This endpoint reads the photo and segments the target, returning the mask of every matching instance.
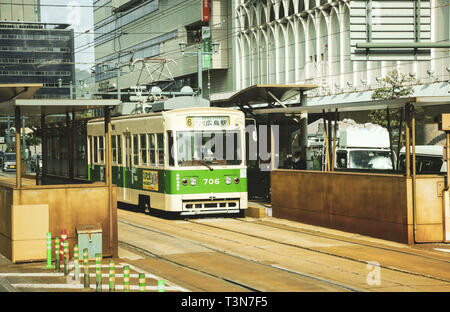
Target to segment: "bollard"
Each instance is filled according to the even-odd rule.
[[[101,292],[102,290],[102,254],[99,253],[95,255],[96,263],[96,290],[97,292]]]
[[[78,244],[75,244],[74,247],[74,273],[73,280],[79,281],[79,249]]]
[[[115,264],[113,260],[111,258],[110,262],[109,273],[109,291],[111,292],[115,291]]]
[[[84,274],[84,288],[89,288],[90,281],[89,280],[89,263],[88,254],[88,250],[87,248],[83,250],[83,256]]]
[[[55,239],[55,270],[58,271],[60,270],[60,239],[61,238],[57,237]]]
[[[52,233],[48,232],[46,238],[47,236],[47,244],[46,249],[47,247],[47,265],[43,268],[46,269],[51,269],[55,268],[52,264],[52,239],[51,234]]]
[[[145,292],[146,290],[146,283],[145,274],[141,273],[139,275],[139,291],[141,292]]]
[[[60,252],[60,262],[62,263],[64,260],[64,243],[67,239],[67,236],[66,229],[62,229],[61,232]]]
[[[130,280],[129,278],[130,270],[129,266],[124,266],[123,271],[123,281],[124,287],[123,285],[124,292],[129,292],[130,290],[130,283],[129,285]]]
[[[158,280],[158,292],[165,292],[165,285],[164,280]]]
[[[66,240],[64,242],[64,275],[67,276],[69,272],[69,242],[70,241]]]

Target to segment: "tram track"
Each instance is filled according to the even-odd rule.
[[[342,291],[361,292],[362,290],[332,281],[308,274],[303,273],[285,268],[276,265],[263,263],[262,262],[217,248],[211,246],[200,242],[191,240],[181,236],[170,234],[144,226],[132,223],[122,219],[118,219],[118,222],[137,228],[173,238],[185,240],[192,244],[194,244],[218,253],[236,258],[240,260],[263,266],[269,268],[303,278],[305,278],[315,282],[322,283]],[[264,291],[242,283],[202,270],[182,263],[154,253],[123,241],[119,240],[119,242],[147,255],[169,262],[178,266],[192,270],[233,284],[244,288],[251,291],[257,292]]]
[[[184,221],[208,227],[222,230],[238,234],[245,235],[270,242],[301,249],[325,255],[339,258],[364,264],[367,264],[367,260],[363,260],[352,257],[341,255],[335,253],[317,249],[279,241],[258,235],[251,234],[246,232],[237,231],[218,226],[207,224],[193,220],[186,220]],[[235,220],[242,222],[254,224],[288,231],[297,233],[329,239],[362,246],[406,255],[446,263],[450,263],[450,261],[444,260],[443,259],[419,255],[390,248],[377,246],[355,242],[356,241],[343,239],[331,238],[326,235],[319,235],[308,232],[295,229],[296,230],[288,230],[283,227],[274,226],[252,221],[248,221],[236,218]],[[382,265],[380,263],[380,268],[391,270],[407,274],[423,277],[443,282],[450,283],[449,279],[442,278],[427,274],[410,271],[395,267]]]
[[[235,220],[242,222],[256,224],[267,227],[274,228],[291,232],[296,233],[304,234],[310,236],[323,238],[341,242],[349,243],[365,247],[388,251],[396,253],[401,254],[437,261],[450,264],[450,259],[444,259],[441,257],[433,257],[421,254],[417,254],[417,250],[415,250],[416,253],[411,252],[397,249],[399,248],[389,248],[385,246],[381,246],[374,243],[372,244],[363,243],[355,239],[345,239],[337,235],[329,234],[322,234],[318,231],[308,230],[303,230],[299,228],[295,228],[284,225],[277,224],[269,221],[250,221],[243,219],[236,218]]]
[[[119,241],[119,244],[137,252],[144,255],[156,258],[175,265],[179,267],[184,269],[188,269],[194,271],[198,273],[204,274],[210,277],[221,280],[226,282],[243,288],[250,291],[256,292],[260,292],[262,291],[244,284],[210,273],[203,270],[200,270],[194,267],[185,265],[185,264],[179,262],[157,254],[135,245],[129,243],[124,241]],[[132,224],[127,224],[130,225]]]
[[[134,226],[150,225],[146,229],[200,246],[209,250],[269,268],[274,269],[329,285],[345,291],[371,291],[376,289],[365,283],[369,262],[379,262],[379,268],[383,270],[383,288],[405,291],[412,289],[426,289],[424,285],[436,285],[437,289],[450,290],[449,265],[448,256],[421,249],[417,250],[405,245],[380,241],[375,239],[360,237],[332,231],[324,232],[309,227],[303,228],[284,220],[245,219],[239,218],[200,218],[169,220],[149,215],[149,220],[140,219],[137,215],[123,215],[124,219],[119,216],[119,222],[127,221]]]

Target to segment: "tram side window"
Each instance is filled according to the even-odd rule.
[[[104,161],[104,138],[103,136],[99,136],[99,155],[100,161],[98,162],[103,163]]]
[[[142,165],[146,165],[147,163],[147,139],[145,134],[140,134],[140,147],[141,159],[141,163]]]
[[[55,155],[54,159],[56,160],[60,160],[60,144],[59,137],[55,137],[54,140],[54,149]]]
[[[174,144],[173,133],[172,131],[168,131],[167,133],[168,141],[168,150],[169,162],[169,166],[173,166],[175,165],[174,154],[175,153],[174,148]]]
[[[111,142],[112,158],[112,162],[113,164],[117,164],[117,136],[113,135],[112,137],[111,135]]]
[[[97,151],[98,143],[98,137],[96,136],[95,135],[93,143],[94,159],[93,157],[94,161],[92,162],[97,163],[98,163],[98,149]]]
[[[93,159],[92,152],[92,138],[93,137],[89,136],[88,135],[87,144],[89,152],[89,156],[88,163],[92,163]]]
[[[53,138],[49,137],[48,138],[47,149],[47,153],[48,157],[47,155],[48,160],[53,160],[52,146],[52,142]]]
[[[118,164],[122,164],[122,144],[121,135],[117,135],[117,159]]]
[[[149,165],[153,165],[153,167],[156,163],[155,160],[156,150],[156,146],[155,135],[153,134],[148,134],[149,150]]]
[[[157,134],[157,141],[158,159],[158,166],[164,167],[164,136],[162,133],[158,133],[160,134]]]
[[[138,135],[133,135],[133,164],[135,165],[139,165],[139,154],[138,139]]]

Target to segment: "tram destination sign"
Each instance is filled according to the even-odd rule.
[[[189,116],[191,117],[186,117],[186,126],[190,128],[198,128],[219,127],[223,127],[230,126],[230,117],[228,116]]]

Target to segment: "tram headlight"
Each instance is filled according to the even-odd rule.
[[[190,180],[190,184],[193,186],[195,186],[197,183],[197,179],[195,178],[191,178]]]
[[[188,181],[185,177],[182,181],[182,183],[185,187],[188,183]]]
[[[225,183],[228,185],[232,183],[232,181],[231,177],[225,177]]]
[[[240,180],[237,176],[234,180],[235,184],[237,184],[241,181]]]

